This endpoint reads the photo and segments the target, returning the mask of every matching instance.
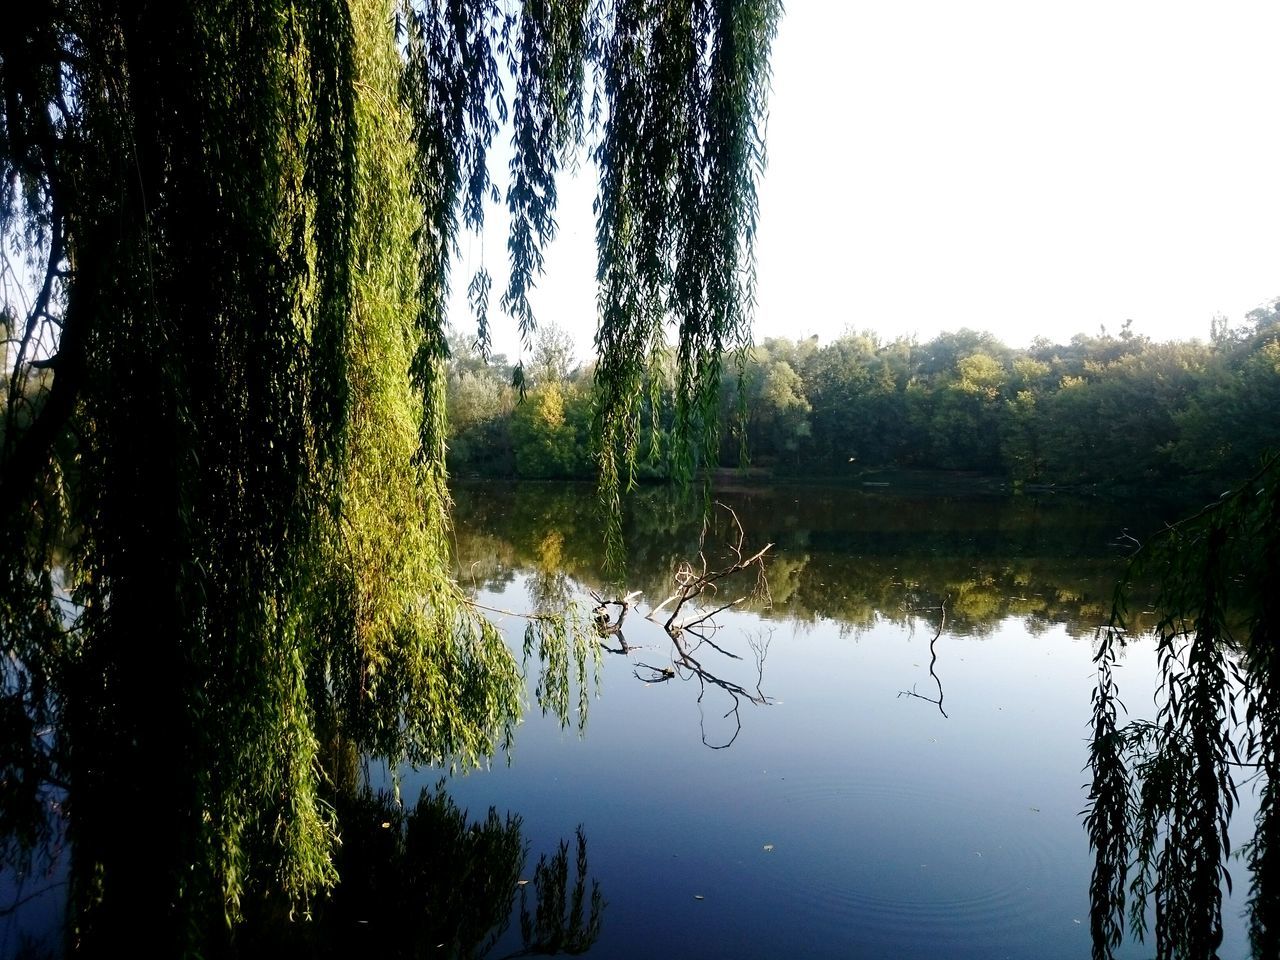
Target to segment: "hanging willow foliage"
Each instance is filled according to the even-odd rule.
[[[337,829],[320,758],[325,739],[338,736],[392,762],[478,763],[505,745],[520,710],[521,669],[504,641],[451,580],[443,424],[448,272],[461,228],[477,229],[500,190],[489,179],[488,152],[503,120],[512,119],[510,280],[501,302],[528,338],[535,327],[529,300],[555,229],[555,175],[586,144],[599,168],[599,416],[603,486],[612,499],[634,466],[643,383],[671,321],[676,326],[685,473],[713,438],[721,351],[746,343],[768,51],[779,14],[778,0],[579,0],[499,5],[495,0],[40,0],[9,10],[0,38],[0,270],[7,384],[0,450],[0,720],[1,826],[8,852],[30,850],[49,826],[41,808],[65,796],[72,850],[74,942],[90,952],[146,937],[168,952],[217,952],[250,895],[301,908],[333,882]],[[486,311],[490,281],[483,272],[471,282],[472,302]]]
[[[1222,887],[1232,883],[1227,864],[1232,854],[1228,831],[1241,775],[1258,778],[1259,809],[1244,859],[1250,874],[1250,935],[1254,957],[1280,956],[1280,886],[1276,861],[1280,854],[1280,668],[1276,632],[1280,619],[1280,460],[1274,459],[1244,485],[1140,548],[1119,588],[1109,628],[1103,631],[1097,656],[1098,684],[1093,697],[1092,788],[1085,821],[1095,858],[1091,887],[1094,957],[1110,959],[1128,927],[1141,938],[1153,932],[1158,958],[1215,958],[1222,939]],[[1155,720],[1118,724],[1118,690],[1113,671],[1126,637],[1127,599],[1134,583],[1151,577],[1157,582],[1159,684]],[[1148,911],[1154,909],[1154,931],[1148,930]]]
[[[601,486],[607,500],[634,477],[645,382],[664,351],[666,318],[674,316],[680,328],[676,353],[677,474],[689,477],[699,451],[716,449],[716,408],[723,352],[748,345],[750,308],[754,300],[753,246],[757,212],[755,182],[763,164],[763,125],[768,76],[767,58],[780,6],[766,0],[655,5],[645,0],[617,0],[604,33],[599,62],[608,114],[595,156],[602,175],[597,211],[599,325],[597,333]]]

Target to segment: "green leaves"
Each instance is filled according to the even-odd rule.
[[[335,820],[322,795],[321,743],[342,737],[391,762],[476,764],[506,745],[520,709],[521,672],[504,640],[453,584],[445,474],[446,298],[459,229],[480,227],[486,203],[499,198],[486,158],[507,109],[502,68],[514,76],[511,277],[502,302],[533,335],[529,297],[555,229],[555,175],[586,133],[588,110],[600,103],[602,305],[600,407],[608,463],[633,461],[640,384],[671,316],[685,341],[678,366],[692,404],[679,420],[680,435],[714,441],[720,349],[744,343],[768,42],[778,15],[777,3],[528,2],[513,9],[492,0],[263,0],[124,4],[109,0],[53,0],[15,14],[0,40],[0,239],[29,255],[44,284],[30,312],[4,301],[5,329],[20,342],[7,397],[3,455],[3,627],[4,715],[30,716],[4,768],[65,783],[74,797],[72,885],[78,942],[99,953],[130,940],[137,915],[152,919],[150,953],[217,952],[248,901],[267,890],[302,908],[334,883]],[[568,648],[557,633],[543,692],[567,716]],[[490,281],[482,272],[469,290],[485,345]],[[574,418],[547,393],[541,412],[556,430]],[[55,569],[77,599],[65,617],[53,585]],[[164,802],[154,799],[153,764],[166,764]],[[577,896],[567,928],[591,928]],[[136,856],[141,838],[160,835],[151,858]],[[47,721],[60,727],[52,742],[36,735]],[[585,656],[574,646],[581,692]]]
[[[722,353],[750,343],[749,311],[753,298],[752,248],[757,207],[755,185],[763,160],[762,132],[768,76],[767,58],[781,6],[768,0],[723,4],[696,2],[665,5],[654,18],[645,2],[618,2],[600,58],[608,115],[594,155],[602,177],[596,205],[600,317],[597,334],[601,487],[607,501],[634,479],[648,357],[664,345],[664,322],[670,317],[676,324],[676,472],[684,477],[716,455]]]
[[[543,270],[543,248],[555,235],[556,175],[582,136],[584,83],[592,33],[599,29],[599,24],[589,19],[590,3],[586,0],[531,0],[523,5],[518,20],[518,32],[510,49],[516,84],[513,112],[512,157],[506,199],[511,218],[508,246],[511,266],[508,286],[502,297],[503,309],[517,320],[523,345],[531,347],[536,324],[528,296]]]

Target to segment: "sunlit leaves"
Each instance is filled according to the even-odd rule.
[[[443,421],[436,405],[439,362],[446,356],[446,304],[449,287],[449,268],[456,244],[459,207],[466,225],[477,229],[483,222],[484,203],[494,190],[489,178],[486,154],[506,112],[498,61],[511,21],[493,0],[427,0],[421,4],[400,3],[400,21],[405,29],[401,94],[410,113],[416,156],[411,168],[414,193],[421,207],[422,221],[418,238],[420,295],[416,319],[420,335],[411,371],[428,407],[421,425],[424,451],[433,451],[443,444]]]
[[[680,382],[693,388],[681,435],[712,437],[720,349],[744,342],[767,51],[777,15],[776,3],[499,3],[494,0],[266,0],[124,4],[108,0],[54,0],[13,14],[0,42],[2,239],[40,257],[50,290],[31,314],[55,356],[37,376],[22,355],[7,397],[4,444],[5,626],[28,632],[4,653],[5,706],[61,725],[50,752],[20,761],[40,777],[64,776],[74,794],[72,887],[78,939],[90,949],[124,941],[140,915],[163,953],[214,951],[251,894],[272,889],[300,908],[333,883],[334,815],[322,799],[321,737],[343,735],[390,762],[478,763],[505,744],[519,711],[520,673],[508,646],[453,584],[445,481],[446,295],[460,228],[476,229],[501,191],[489,180],[488,149],[508,110],[503,70],[513,77],[512,274],[503,302],[532,335],[528,297],[555,229],[555,175],[583,139],[589,113],[600,107],[601,220],[603,287],[601,417],[611,462],[633,458],[635,391],[669,316],[681,330]],[[482,272],[469,291],[486,339],[489,280]],[[562,703],[568,666],[557,658],[545,681],[549,700]],[[53,586],[55,565],[75,596],[64,619]],[[149,862],[134,855],[141,836],[165,837]],[[154,802],[154,764],[166,765],[163,803]],[[32,340],[5,298],[6,329]],[[53,380],[36,405],[26,391]]]

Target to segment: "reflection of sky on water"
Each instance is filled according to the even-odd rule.
[[[63,790],[49,786],[45,792],[46,801],[53,810],[51,821],[55,826],[51,844],[33,852],[31,862],[22,871],[0,859],[0,958],[23,956],[23,950],[34,950],[36,955],[57,956],[62,940],[62,923],[66,901],[69,860],[61,817]],[[66,572],[62,566],[55,566],[52,571],[54,597],[60,616],[69,627],[82,612],[65,588]],[[8,680],[13,684],[19,682],[16,671]],[[45,730],[44,737],[53,738],[54,730]]]
[[[67,891],[67,878],[69,870],[69,851],[60,841],[52,850],[37,852],[29,869],[21,873],[7,865],[0,869],[0,958],[24,956],[22,950],[30,948],[37,950],[32,956],[59,956],[58,949],[63,941],[63,920]]]
[[[595,956],[1075,958],[1089,956],[1087,887],[1091,862],[1083,827],[1093,641],[1115,566],[1109,536],[1119,525],[1091,515],[1027,505],[905,504],[829,491],[798,499],[789,493],[737,503],[752,543],[773,540],[773,610],[724,612],[714,640],[742,661],[703,648],[698,655],[709,671],[752,689],[757,681],[748,640],[769,640],[761,687],[773,705],[740,704],[742,730],[729,750],[707,750],[735,734],[728,696],[691,678],[644,684],[635,677],[636,664],[672,664],[672,640],[639,614],[664,597],[675,558],[687,557],[698,531],[661,500],[632,529],[632,578],[650,594],[623,626],[630,653],[604,656],[584,738],[531,708],[514,742],[512,763],[451,780],[448,790],[476,819],[491,805],[520,814],[530,851],[551,851],[581,823],[590,844],[590,872],[609,903]],[[514,611],[561,602],[588,582],[600,590],[599,525],[587,497],[556,489],[534,504],[460,496],[459,538],[463,581],[477,585],[481,601]],[[62,890],[58,888],[0,925],[0,957],[15,955],[24,933],[57,939]],[[1155,663],[1150,642],[1131,644],[1117,676],[1132,716],[1150,716]],[[1247,956],[1241,911],[1247,882],[1242,865],[1233,871],[1238,895],[1227,907],[1224,960]],[[935,696],[929,652],[944,598],[948,620],[934,647],[947,716],[921,697]],[[437,780],[438,771],[407,772],[400,793],[410,802]],[[1240,844],[1256,803],[1246,787],[1233,839]],[[0,909],[30,891],[1,873]],[[507,616],[501,625],[518,652],[526,622]],[[1151,947],[1129,946],[1120,955],[1128,960],[1151,955]],[[521,947],[514,928],[493,955]]]
[[[885,619],[852,632],[834,621],[767,621],[750,612],[724,614],[716,642],[747,659],[738,663],[709,652],[706,659],[737,679],[755,681],[746,636],[772,630],[762,688],[777,704],[742,707],[743,732],[730,750],[710,751],[701,744],[700,724],[712,735],[731,703],[710,689],[699,706],[697,681],[644,685],[633,676],[632,662],[661,663],[672,645],[658,626],[633,615],[624,628],[632,656],[607,656],[583,740],[533,711],[517,735],[512,764],[454,779],[449,789],[476,813],[492,804],[521,812],[530,841],[544,846],[582,822],[591,841],[591,867],[609,903],[597,956],[727,956],[1080,958],[1089,954],[1087,885],[1091,863],[1080,815],[1086,799],[1087,725],[1093,676],[1091,639],[1070,636],[1061,624],[1031,634],[1016,616],[989,625],[980,637],[943,632],[935,646],[949,720],[930,703],[897,695],[904,690],[932,691],[928,649],[937,624],[921,617],[911,629]],[[1138,643],[1127,654],[1119,678],[1131,709],[1148,714],[1155,664],[1150,643]],[[1247,956],[1238,898],[1228,909],[1227,960]],[[518,610],[525,585],[519,576],[494,604]],[[1135,958],[1151,953],[1136,945],[1120,955]],[[409,793],[431,775],[409,775]],[[516,643],[522,626],[512,620],[509,634]]]

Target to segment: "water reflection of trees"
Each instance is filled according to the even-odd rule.
[[[353,751],[339,747],[329,758],[336,790],[331,800],[340,838],[333,863],[339,879],[333,891],[309,904],[304,915],[278,893],[251,897],[242,902],[243,919],[214,954],[247,958],[284,956],[320,958],[372,955],[390,958],[476,958],[585,953],[599,937],[605,903],[598,883],[590,879],[585,831],[579,825],[572,845],[564,839],[551,854],[542,853],[529,876],[529,850],[520,816],[491,809],[477,820],[456,805],[441,783],[423,791],[413,806],[402,804],[396,793],[357,786],[359,762]],[[62,953],[53,943],[29,946],[34,955],[51,957]],[[118,918],[121,923],[148,922],[137,915]]]
[[[401,804],[393,793],[363,788],[339,798],[335,804],[342,840],[335,862],[341,880],[331,896],[314,906],[311,917],[291,923],[274,913],[270,902],[260,901],[238,934],[236,952],[243,956],[350,957],[364,955],[397,958],[438,957],[465,958],[585,952],[599,936],[604,903],[598,883],[589,880],[586,836],[578,827],[572,873],[567,840],[551,855],[542,854],[530,878],[526,876],[529,850],[518,814],[501,815],[493,808],[475,821],[456,805],[441,784],[423,791],[412,808]],[[513,917],[518,918],[520,948],[511,951],[508,934]]]
[[[768,491],[734,491],[730,500],[755,539],[776,543],[767,572],[773,608],[759,611],[763,617],[805,621],[829,618],[857,631],[887,620],[909,628],[918,609],[938,607],[946,597],[951,631],[981,635],[1008,618],[1021,618],[1033,634],[1060,623],[1074,636],[1089,636],[1106,619],[1125,550],[1113,544],[1123,527],[1142,529],[1141,518],[1099,516],[1074,504],[905,498],[851,491],[817,491],[786,487]],[[458,490],[457,533],[463,564],[476,562],[476,584],[500,590],[520,570],[535,570],[549,527],[560,534],[557,549],[562,571],[584,586],[612,595],[620,585],[603,580],[604,556],[598,508],[587,488],[536,487],[521,491],[488,485]],[[662,488],[642,491],[629,506],[625,526],[627,565],[621,576],[627,590],[640,589],[648,597],[665,596],[670,572],[686,557],[696,555],[700,533],[700,503],[683,501],[672,491]],[[728,520],[715,517],[715,534],[723,536]],[[1145,627],[1141,607],[1135,607],[1135,630]]]
[[[1100,636],[1090,749],[1091,788],[1084,821],[1095,861],[1090,885],[1094,960],[1110,960],[1127,933],[1152,937],[1157,957],[1184,960],[1218,957],[1224,938],[1224,893],[1232,890],[1231,872],[1246,872],[1248,933],[1253,957],[1280,957],[1280,869],[1280,612],[1280,459],[1272,457],[1253,477],[1142,546],[1118,587],[1113,615]],[[1153,719],[1127,719],[1115,666],[1131,631],[1131,581],[1141,573],[1157,579],[1155,646],[1158,666]],[[1231,839],[1243,825],[1236,809],[1247,782],[1258,798],[1249,841],[1233,847]]]
[[[381,743],[384,755],[426,763],[429,759],[397,745],[420,724],[435,742],[456,742],[458,717],[428,705],[396,725],[371,724],[363,705],[368,693],[347,683],[342,665],[330,661],[311,702],[294,706],[313,712],[317,749],[309,756],[321,788],[301,800],[282,786],[265,809],[252,809],[244,796],[237,799],[250,826],[238,825],[243,847],[224,863],[201,848],[208,838],[181,823],[172,791],[191,761],[183,752],[138,754],[133,765],[116,766],[101,760],[78,781],[75,794],[54,774],[53,757],[97,756],[101,739],[119,738],[113,704],[97,703],[99,727],[80,725],[75,739],[58,723],[58,710],[40,708],[42,691],[20,670],[10,675],[0,704],[0,859],[0,946],[9,932],[21,938],[35,899],[42,917],[66,916],[66,952],[97,954],[97,938],[120,941],[161,901],[172,909],[133,933],[131,943],[177,943],[184,928],[207,955],[258,956],[260,945],[278,944],[285,954],[348,955],[333,944],[373,943],[393,956],[482,956],[487,948],[461,927],[447,938],[430,917],[394,928],[397,912],[385,909],[393,890],[421,902],[414,909],[427,912],[458,879],[436,871],[453,864],[469,884],[501,848],[493,812],[481,826],[469,825],[439,789],[406,813],[392,799],[361,790],[360,759]],[[602,901],[593,889],[589,916],[582,913],[586,847],[579,831],[576,881],[565,885],[567,847],[540,862],[530,888],[506,883],[507,907],[518,890],[529,930],[522,949],[537,954],[585,950],[597,935]],[[536,620],[526,637],[525,670],[537,671],[539,704],[569,724],[571,675],[578,677],[580,724],[585,718],[586,679],[595,648],[586,625],[573,621],[567,577],[555,570],[555,556],[544,556],[550,584],[545,599],[564,604],[558,616]],[[326,883],[303,898],[304,923],[298,900],[286,892],[295,862],[277,863],[273,875],[248,866],[285,821],[278,812],[304,800],[318,810],[332,845],[321,848]],[[204,780],[234,783],[263,759],[225,723],[220,730],[240,751],[195,771]],[[409,691],[415,680],[392,662],[381,677],[381,691],[394,705],[411,703],[411,695],[440,696],[429,683]],[[458,663],[458,676],[448,678],[458,689],[474,690],[475,707],[494,702],[483,672]],[[144,833],[123,830],[113,813],[147,795],[147,809],[133,814],[151,825]],[[112,898],[102,897],[99,862],[109,862],[133,882],[114,885]],[[525,864],[518,817],[506,821],[507,841],[519,854],[516,872]],[[496,626],[476,617],[485,637],[472,637],[472,647],[493,642],[507,652]],[[208,874],[229,891],[227,904],[192,891],[205,886]],[[204,810],[203,830],[218,831],[233,811]],[[32,947],[41,956],[62,956],[64,945],[62,935]],[[347,916],[379,905],[386,922],[371,933],[373,921]],[[519,703],[499,703],[492,716],[513,726]],[[482,910],[468,921],[483,932],[496,922]],[[474,889],[466,898],[476,906],[489,902]],[[442,954],[436,945],[454,941],[458,948]],[[180,875],[163,867],[163,863],[182,863]],[[460,911],[450,906],[439,916],[454,917]],[[179,900],[163,899],[171,884]],[[87,709],[81,703],[66,703],[61,709]]]
[[[1089,636],[1107,617],[1124,550],[1114,542],[1125,527],[1140,529],[1141,521],[1129,515],[1108,520],[1071,507],[1036,502],[905,498],[855,491],[783,487],[770,491],[738,490],[726,495],[756,543],[773,542],[764,582],[772,604],[754,607],[759,617],[805,623],[823,619],[835,621],[842,631],[857,632],[887,621],[914,630],[922,611],[929,611],[931,632],[944,605],[947,631],[982,635],[1009,618],[1019,618],[1033,634],[1061,624],[1074,636]],[[663,487],[642,491],[629,505],[625,523],[626,565],[617,582],[603,581],[604,550],[598,509],[585,487],[508,488],[486,484],[457,491],[458,550],[465,563],[475,563],[477,585],[499,590],[523,573],[536,606],[587,587],[601,600],[634,591],[651,607],[671,594],[671,572],[700,553],[707,542],[735,539],[734,516],[717,510],[703,530],[700,504]],[[765,700],[749,677],[732,677],[696,652],[672,641],[669,661],[636,656],[635,674],[647,683],[686,680],[698,684],[700,705],[710,690],[723,702],[730,733],[711,737],[709,746],[732,742],[740,725],[739,703]],[[609,630],[607,651],[633,655],[635,633],[655,624],[622,627],[615,621]],[[933,645],[928,696],[941,708],[942,693]]]

